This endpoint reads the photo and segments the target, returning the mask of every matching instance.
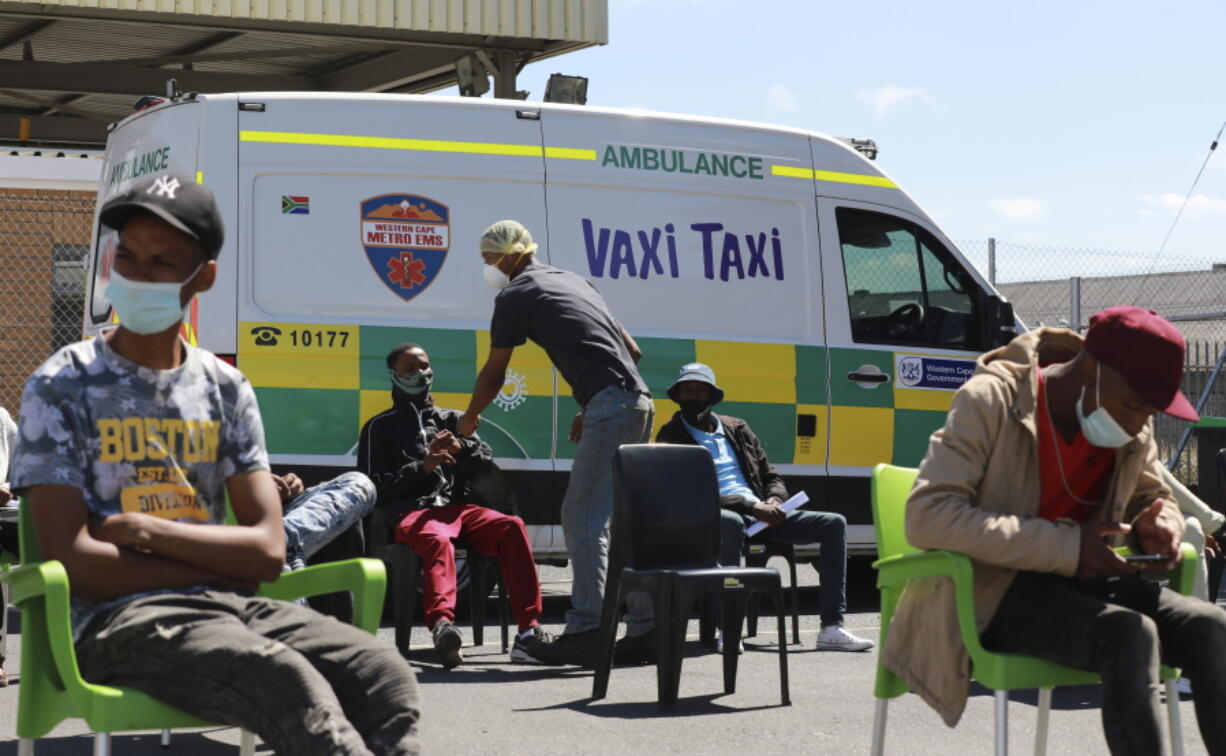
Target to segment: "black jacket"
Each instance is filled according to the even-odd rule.
[[[782,477],[771,464],[760,441],[744,420],[732,416],[716,415],[723,426],[725,433],[737,456],[744,478],[759,500],[763,501],[772,496],[785,502],[789,497]],[[685,444],[697,444],[682,419],[680,412],[676,412],[673,416],[659,431],[656,438],[656,443]],[[721,497],[721,505],[745,515],[751,515],[752,505],[741,496]]]
[[[488,472],[492,461],[491,447],[476,436],[462,437],[456,431],[460,411],[436,408],[428,394],[423,405],[419,406],[398,397],[394,407],[370,419],[363,427],[359,438],[357,467],[374,481],[378,495],[377,505],[394,522],[412,509],[473,501],[468,482]],[[427,445],[444,428],[459,437],[461,449],[456,455],[456,465],[439,465],[428,475],[424,470]]]

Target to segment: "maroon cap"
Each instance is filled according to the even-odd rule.
[[[1133,390],[1150,404],[1168,415],[1191,421],[1199,421],[1199,415],[1180,389],[1185,356],[1185,340],[1173,325],[1154,311],[1132,306],[1123,305],[1105,309],[1091,317],[1085,339],[1085,347],[1095,359],[1119,372]]]

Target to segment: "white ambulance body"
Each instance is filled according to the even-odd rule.
[[[916,465],[978,354],[1007,338],[1014,325],[1011,311],[915,202],[872,162],[840,140],[801,130],[751,123],[620,110],[480,99],[354,94],[248,93],[198,96],[137,113],[115,126],[108,144],[99,203],[135,182],[168,170],[197,179],[215,192],[227,227],[217,284],[192,307],[191,334],[203,347],[234,360],[257,388],[273,465],[314,481],[354,465],[357,434],[364,420],[391,405],[385,354],[397,342],[417,341],[432,355],[437,403],[462,410],[487,352],[494,290],[483,283],[477,244],[483,228],[505,217],[520,220],[535,234],[541,261],[588,277],[645,351],[640,368],[655,397],[657,430],[678,409],[664,394],[682,364],[696,360],[711,364],[727,397],[717,411],[747,419],[793,490],[806,490],[814,507],[847,515],[852,549],[873,550],[867,474],[878,461]],[[530,343],[516,350],[504,389],[480,428],[515,488],[538,558],[565,555],[557,514],[575,447],[565,437],[577,405],[542,351]],[[115,233],[100,227],[86,309],[86,332],[98,331],[113,320],[103,293]]]

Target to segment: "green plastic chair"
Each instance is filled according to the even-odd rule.
[[[19,521],[19,541],[23,565],[6,572],[2,578],[12,588],[12,602],[22,610],[21,641],[22,645],[21,672],[17,719],[18,756],[34,756],[34,742],[66,718],[83,718],[95,734],[94,756],[108,756],[113,732],[163,729],[162,745],[169,745],[169,729],[217,726],[182,712],[133,689],[88,683],[80,676],[72,637],[69,580],[63,565],[57,560],[41,560],[28,504],[22,503]],[[315,566],[282,575],[274,582],[261,584],[258,595],[285,600],[349,590],[355,598],[354,625],[373,634],[378,630],[386,584],[385,566],[379,559],[354,559]],[[254,735],[243,730],[239,752],[245,756],[254,754]]]
[[[894,610],[908,579],[943,575],[954,580],[957,613],[963,641],[972,660],[972,678],[995,691],[995,753],[1001,756],[1007,752],[1008,690],[1039,689],[1039,700],[1035,752],[1040,756],[1045,753],[1053,687],[1099,683],[1099,676],[1026,655],[992,653],[983,648],[976,627],[973,597],[973,569],[971,559],[963,554],[940,550],[922,551],[911,546],[905,538],[905,505],[918,473],[917,469],[878,464],[872,472],[872,504],[879,557],[874,566],[878,571],[878,584],[881,594],[881,633],[879,649],[883,649]],[[889,700],[908,691],[904,682],[881,664],[879,652],[874,695],[877,699],[872,738],[872,755],[882,756]],[[1173,752],[1182,756],[1183,748],[1178,693],[1175,687],[1180,671],[1163,665],[1160,676],[1165,680]],[[1186,595],[1191,593],[1197,555],[1189,544],[1183,544],[1184,560],[1170,575],[1171,587]]]

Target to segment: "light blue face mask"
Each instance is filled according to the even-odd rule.
[[[408,395],[417,396],[428,391],[431,387],[433,374],[432,370],[427,369],[407,378],[403,377],[393,370],[388,370],[394,386]]]
[[[186,308],[181,302],[181,289],[194,278],[202,267],[202,262],[183,283],[160,283],[131,281],[113,270],[106,291],[106,295],[125,329],[137,334],[146,335],[165,331],[185,317]]]
[[[1084,387],[1076,405],[1077,416],[1083,435],[1091,445],[1102,448],[1120,448],[1134,438],[1118,423],[1106,408],[1101,405],[1101,365],[1097,368],[1096,383],[1096,400],[1097,408],[1087,416],[1083,412]]]

